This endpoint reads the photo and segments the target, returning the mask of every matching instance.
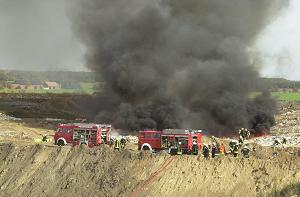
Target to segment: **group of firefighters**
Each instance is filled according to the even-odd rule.
[[[249,158],[250,150],[249,145],[245,140],[249,139],[250,135],[250,131],[248,129],[242,128],[239,131],[239,140],[231,140],[229,143],[230,150],[229,153],[230,153],[235,157],[237,157],[239,152],[240,147],[241,148],[241,152],[244,158]],[[209,158],[211,156],[212,158],[222,156],[223,156],[228,153],[226,152],[224,143],[219,143],[217,139],[213,136],[212,136],[210,145],[206,144],[203,144],[202,153],[205,158]]]
[[[202,147],[202,154],[205,158],[209,158],[210,156],[213,158],[223,156],[228,153],[233,155],[233,157],[237,157],[239,153],[239,149],[242,154],[244,158],[249,158],[250,151],[249,144],[247,141],[248,140],[250,136],[250,132],[247,128],[242,128],[238,131],[239,135],[239,139],[238,140],[234,139],[230,140],[229,144],[229,148],[230,148],[229,152],[226,152],[224,142],[220,143],[213,135],[211,138],[211,143],[209,144],[204,143]],[[116,150],[120,150],[125,148],[127,140],[123,135],[121,138],[111,138],[110,146],[111,145]],[[178,142],[173,146],[175,147],[174,152],[175,153],[171,152],[169,153],[174,154],[180,155],[182,154],[181,143],[182,142]],[[198,150],[197,141],[193,140],[192,154],[197,155],[200,150]],[[277,139],[275,139],[275,140],[274,144],[277,145],[282,143]],[[287,140],[284,137],[282,144],[285,144]],[[252,151],[256,151],[254,147]]]
[[[113,148],[116,150],[120,150],[125,148],[127,140],[126,140],[124,136],[122,136],[121,139],[115,138],[111,138],[111,145],[113,145]]]
[[[239,140],[232,140],[229,142],[230,152],[234,157],[238,157],[239,148],[241,148],[242,146],[241,152],[245,158],[249,158],[250,148],[249,150],[248,143],[244,143],[246,139],[250,138],[250,131],[244,128],[243,128],[239,130]],[[204,143],[202,149],[202,153],[205,158],[209,158],[211,156],[212,158],[216,157],[223,156],[227,154],[224,143],[219,143],[219,141],[213,136],[212,136],[210,145]],[[115,150],[121,150],[125,148],[127,140],[126,140],[124,136],[120,137],[122,138],[111,138],[111,143],[110,141],[111,147],[112,145]],[[196,139],[193,143],[192,153],[196,155],[198,154],[198,150],[199,152]],[[180,142],[176,142],[179,143],[173,146],[176,147],[176,154],[181,155],[182,151]]]

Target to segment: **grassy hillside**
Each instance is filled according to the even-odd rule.
[[[272,92],[272,96],[278,100],[283,101],[300,101],[300,92],[291,93],[279,92]]]
[[[62,89],[54,90],[45,90],[41,89],[37,90],[14,90],[3,87],[0,89],[0,93],[53,93],[57,94],[64,93],[91,94],[97,91],[101,91],[104,86],[104,82],[100,82],[102,77],[91,72],[82,72],[60,71],[32,71],[0,70],[0,86],[1,88],[1,83],[5,84],[16,81],[24,81],[30,83],[39,83],[45,81],[55,81],[62,85]],[[261,78],[270,90],[272,94],[277,100],[286,101],[300,101],[300,92],[296,91],[300,89],[300,81],[291,81],[281,78]],[[286,89],[290,90],[295,90],[295,92],[290,93],[281,91]],[[254,97],[258,94],[254,93],[249,96]]]
[[[97,76],[91,72],[81,72],[59,71],[49,71],[45,72],[37,71],[14,71],[0,70],[0,82],[5,82],[22,81],[30,83],[40,83],[44,81],[53,81],[57,82],[61,85],[63,89],[80,89],[83,82],[84,83],[95,83],[96,81],[96,76],[99,80],[99,76]]]
[[[73,93],[86,94],[90,94],[96,91],[96,87],[98,83],[94,80],[101,78],[90,72],[81,72],[59,71],[50,71],[46,72],[36,71],[14,71],[0,70],[0,93]],[[53,90],[49,90],[39,89],[35,90],[31,89],[22,90],[16,89],[11,89],[7,88],[9,84],[16,81],[20,81],[33,84],[40,83],[47,81],[53,81],[57,82],[61,85],[61,89]]]
[[[282,89],[300,89],[300,81],[291,81],[286,79],[280,78],[262,78],[264,84],[265,83],[271,90]]]

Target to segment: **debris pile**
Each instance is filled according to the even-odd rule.
[[[15,132],[6,130],[4,131],[0,131],[0,136],[2,137],[6,136],[4,137],[11,137],[15,136]]]
[[[138,137],[136,136],[128,135],[130,136],[126,136],[126,140],[131,143],[136,144],[138,143]]]
[[[288,104],[290,103],[283,105],[280,110],[280,114],[275,117],[276,119],[276,123],[277,123],[271,130],[272,133],[283,134],[283,133],[296,134],[300,134],[300,105],[294,104]]]
[[[300,136],[265,136],[266,137],[261,137],[257,138],[254,140],[253,141],[258,144],[263,146],[267,146],[290,147],[300,147]],[[279,143],[280,141],[280,144],[276,145],[275,146],[275,142],[277,139]],[[282,143],[284,142],[284,139],[286,139],[286,143]]]
[[[7,115],[3,113],[0,113],[0,120],[8,120],[12,121],[10,120],[15,121],[20,121],[21,119],[22,118],[18,118]]]

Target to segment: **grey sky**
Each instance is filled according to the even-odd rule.
[[[281,17],[268,27],[266,29],[261,35],[261,36],[257,42],[258,47],[262,53],[263,63],[265,66],[261,73],[263,76],[274,77],[282,77],[287,78],[293,80],[300,80],[300,14],[300,0],[291,0],[290,6],[284,13]]]
[[[72,33],[69,20],[65,13],[64,4],[65,0],[0,0],[0,69],[9,68],[27,70],[85,70],[84,63],[84,48],[76,39]],[[300,80],[300,57],[299,53],[300,39],[300,26],[298,21],[300,18],[300,0],[291,0],[291,5],[279,19],[266,28],[257,42],[258,47],[262,53],[264,68],[262,71],[262,76],[283,77],[293,79]]]
[[[44,70],[74,70],[83,69],[83,55],[84,50],[81,45],[77,42],[71,31],[70,23],[65,14],[64,4],[64,0],[0,0],[0,68],[10,68],[27,70],[31,69]]]

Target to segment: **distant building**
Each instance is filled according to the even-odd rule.
[[[61,85],[56,82],[46,81],[43,83],[43,88],[46,89],[60,89],[61,87]]]
[[[39,83],[30,83],[32,84],[28,84],[27,89],[43,89],[43,84]]]
[[[16,81],[10,84],[10,88],[13,89],[27,89],[27,88],[29,84],[28,82],[24,81],[19,80],[21,81]]]
[[[9,87],[12,89],[32,89],[30,90],[37,89],[50,89],[48,90],[56,89],[60,89],[61,87],[61,85],[56,82],[45,81],[44,83],[29,83],[25,81],[16,81],[12,83],[11,83]]]

